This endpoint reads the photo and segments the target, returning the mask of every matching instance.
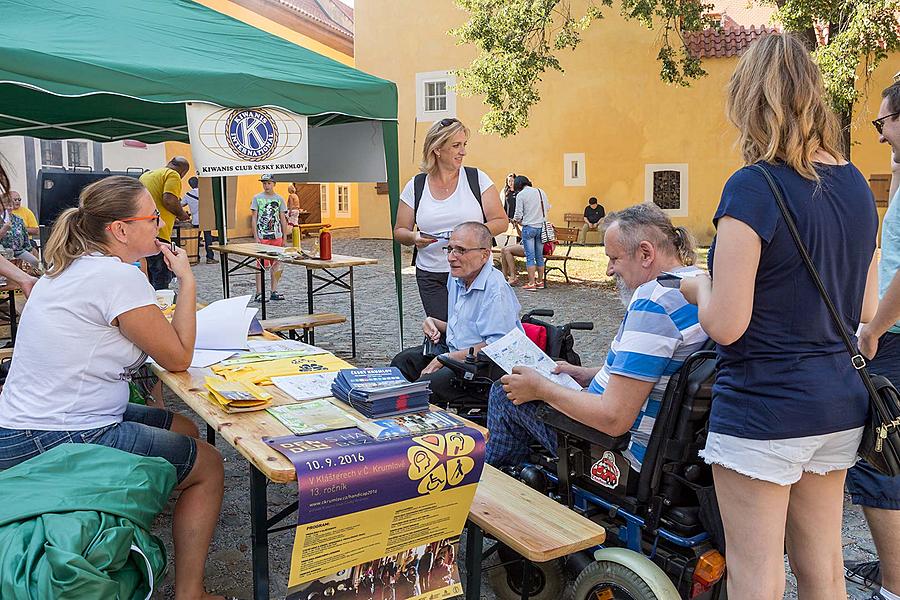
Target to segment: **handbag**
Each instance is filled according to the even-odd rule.
[[[866,367],[866,360],[854,346],[823,284],[801,239],[795,223],[788,210],[780,189],[767,169],[758,164],[752,167],[764,175],[773,194],[801,257],[820,294],[837,329],[851,357],[851,364],[859,375],[868,392],[870,400],[870,416],[865,428],[858,454],[883,475],[890,476],[900,475],[900,393],[886,377],[870,375]]]
[[[538,189],[539,192],[540,204],[543,220],[541,228],[541,234],[540,241],[544,243],[556,241],[557,237],[553,224],[547,221],[544,209],[543,193],[542,190]]]

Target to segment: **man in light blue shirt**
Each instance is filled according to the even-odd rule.
[[[486,345],[499,339],[514,328],[522,328],[518,317],[521,307],[512,289],[501,272],[493,267],[491,256],[492,235],[484,224],[477,222],[467,222],[457,226],[452,233],[446,249],[450,270],[448,281],[448,322],[428,316],[421,325],[426,338],[439,349],[431,352],[423,345],[404,350],[393,359],[392,363],[410,380],[425,378],[431,381],[431,389],[437,401],[443,404],[465,394],[450,385],[452,374],[433,356],[447,350],[452,358],[463,361],[472,348],[475,354]],[[494,379],[502,374],[498,371],[491,374]],[[441,347],[443,339],[447,348]]]

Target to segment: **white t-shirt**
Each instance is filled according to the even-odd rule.
[[[181,198],[181,207],[187,206],[191,214],[192,225],[196,227],[199,225],[199,193],[198,188],[192,188]]]
[[[482,210],[468,183],[464,168],[460,167],[457,189],[445,200],[437,200],[432,196],[427,178],[415,220],[419,231],[432,234],[438,234],[452,231],[455,226],[468,221],[484,222]],[[449,265],[443,248],[447,245],[447,240],[441,239],[418,251],[416,267],[425,271],[438,273],[449,272]],[[414,177],[406,185],[400,195],[400,200],[415,210]],[[482,194],[494,184],[490,178],[479,169],[478,176],[480,190]]]
[[[53,278],[44,276],[36,283],[22,313],[16,341],[15,356],[0,398],[0,427],[12,429],[59,430],[88,430],[120,422],[129,400],[128,382],[132,373],[146,361],[146,354],[110,324],[120,315],[130,310],[155,303],[155,292],[139,268],[113,257],[92,255],[78,258],[65,271]]]

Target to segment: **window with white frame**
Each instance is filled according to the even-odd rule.
[[[351,212],[350,203],[350,185],[338,185],[336,188],[336,215],[343,217],[349,217]]]
[[[64,167],[62,142],[58,140],[40,140],[40,148],[41,162],[43,167]]]
[[[91,167],[90,152],[90,144],[85,141],[66,141],[66,147],[67,163],[70,168],[82,166]]]
[[[645,201],[652,202],[661,208],[670,216],[688,216],[688,164],[677,163],[679,164],[651,164],[645,165]]]
[[[429,81],[425,82],[424,108],[426,112],[446,111],[447,101],[447,82],[443,81]]]
[[[564,186],[575,186],[577,187],[586,186],[585,153],[564,153]]]
[[[455,76],[448,71],[436,71],[416,74],[416,90],[417,120],[421,122],[433,122],[448,118],[456,118],[456,95],[453,88],[456,82]]]
[[[84,167],[92,168],[93,159],[91,143],[87,141],[71,140],[64,141],[60,140],[39,140],[41,161],[41,167],[67,168]]]
[[[320,184],[320,207],[321,217],[328,217],[330,214],[329,206],[328,189],[328,185],[324,184]]]

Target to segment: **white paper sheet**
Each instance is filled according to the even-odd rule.
[[[207,367],[229,358],[235,354],[235,351],[231,350],[211,350],[195,349],[190,367],[197,368]]]
[[[256,353],[283,352],[306,351],[307,355],[311,355],[328,353],[328,351],[297,340],[288,340],[280,339],[278,340],[249,340],[248,344],[251,352]]]
[[[482,351],[507,373],[512,373],[513,367],[520,366],[533,368],[546,378],[569,389],[582,390],[581,386],[568,374],[557,374],[551,373],[556,366],[556,362],[547,355],[519,329],[515,328],[495,342],[484,347]]]
[[[235,350],[248,348],[248,332],[252,319],[259,310],[255,308],[247,308],[252,296],[243,296],[216,301],[197,312],[197,333],[195,343],[195,349],[217,350]]]
[[[332,396],[331,386],[338,372],[312,373],[299,375],[271,377],[274,385],[298,401],[323,398]]]

